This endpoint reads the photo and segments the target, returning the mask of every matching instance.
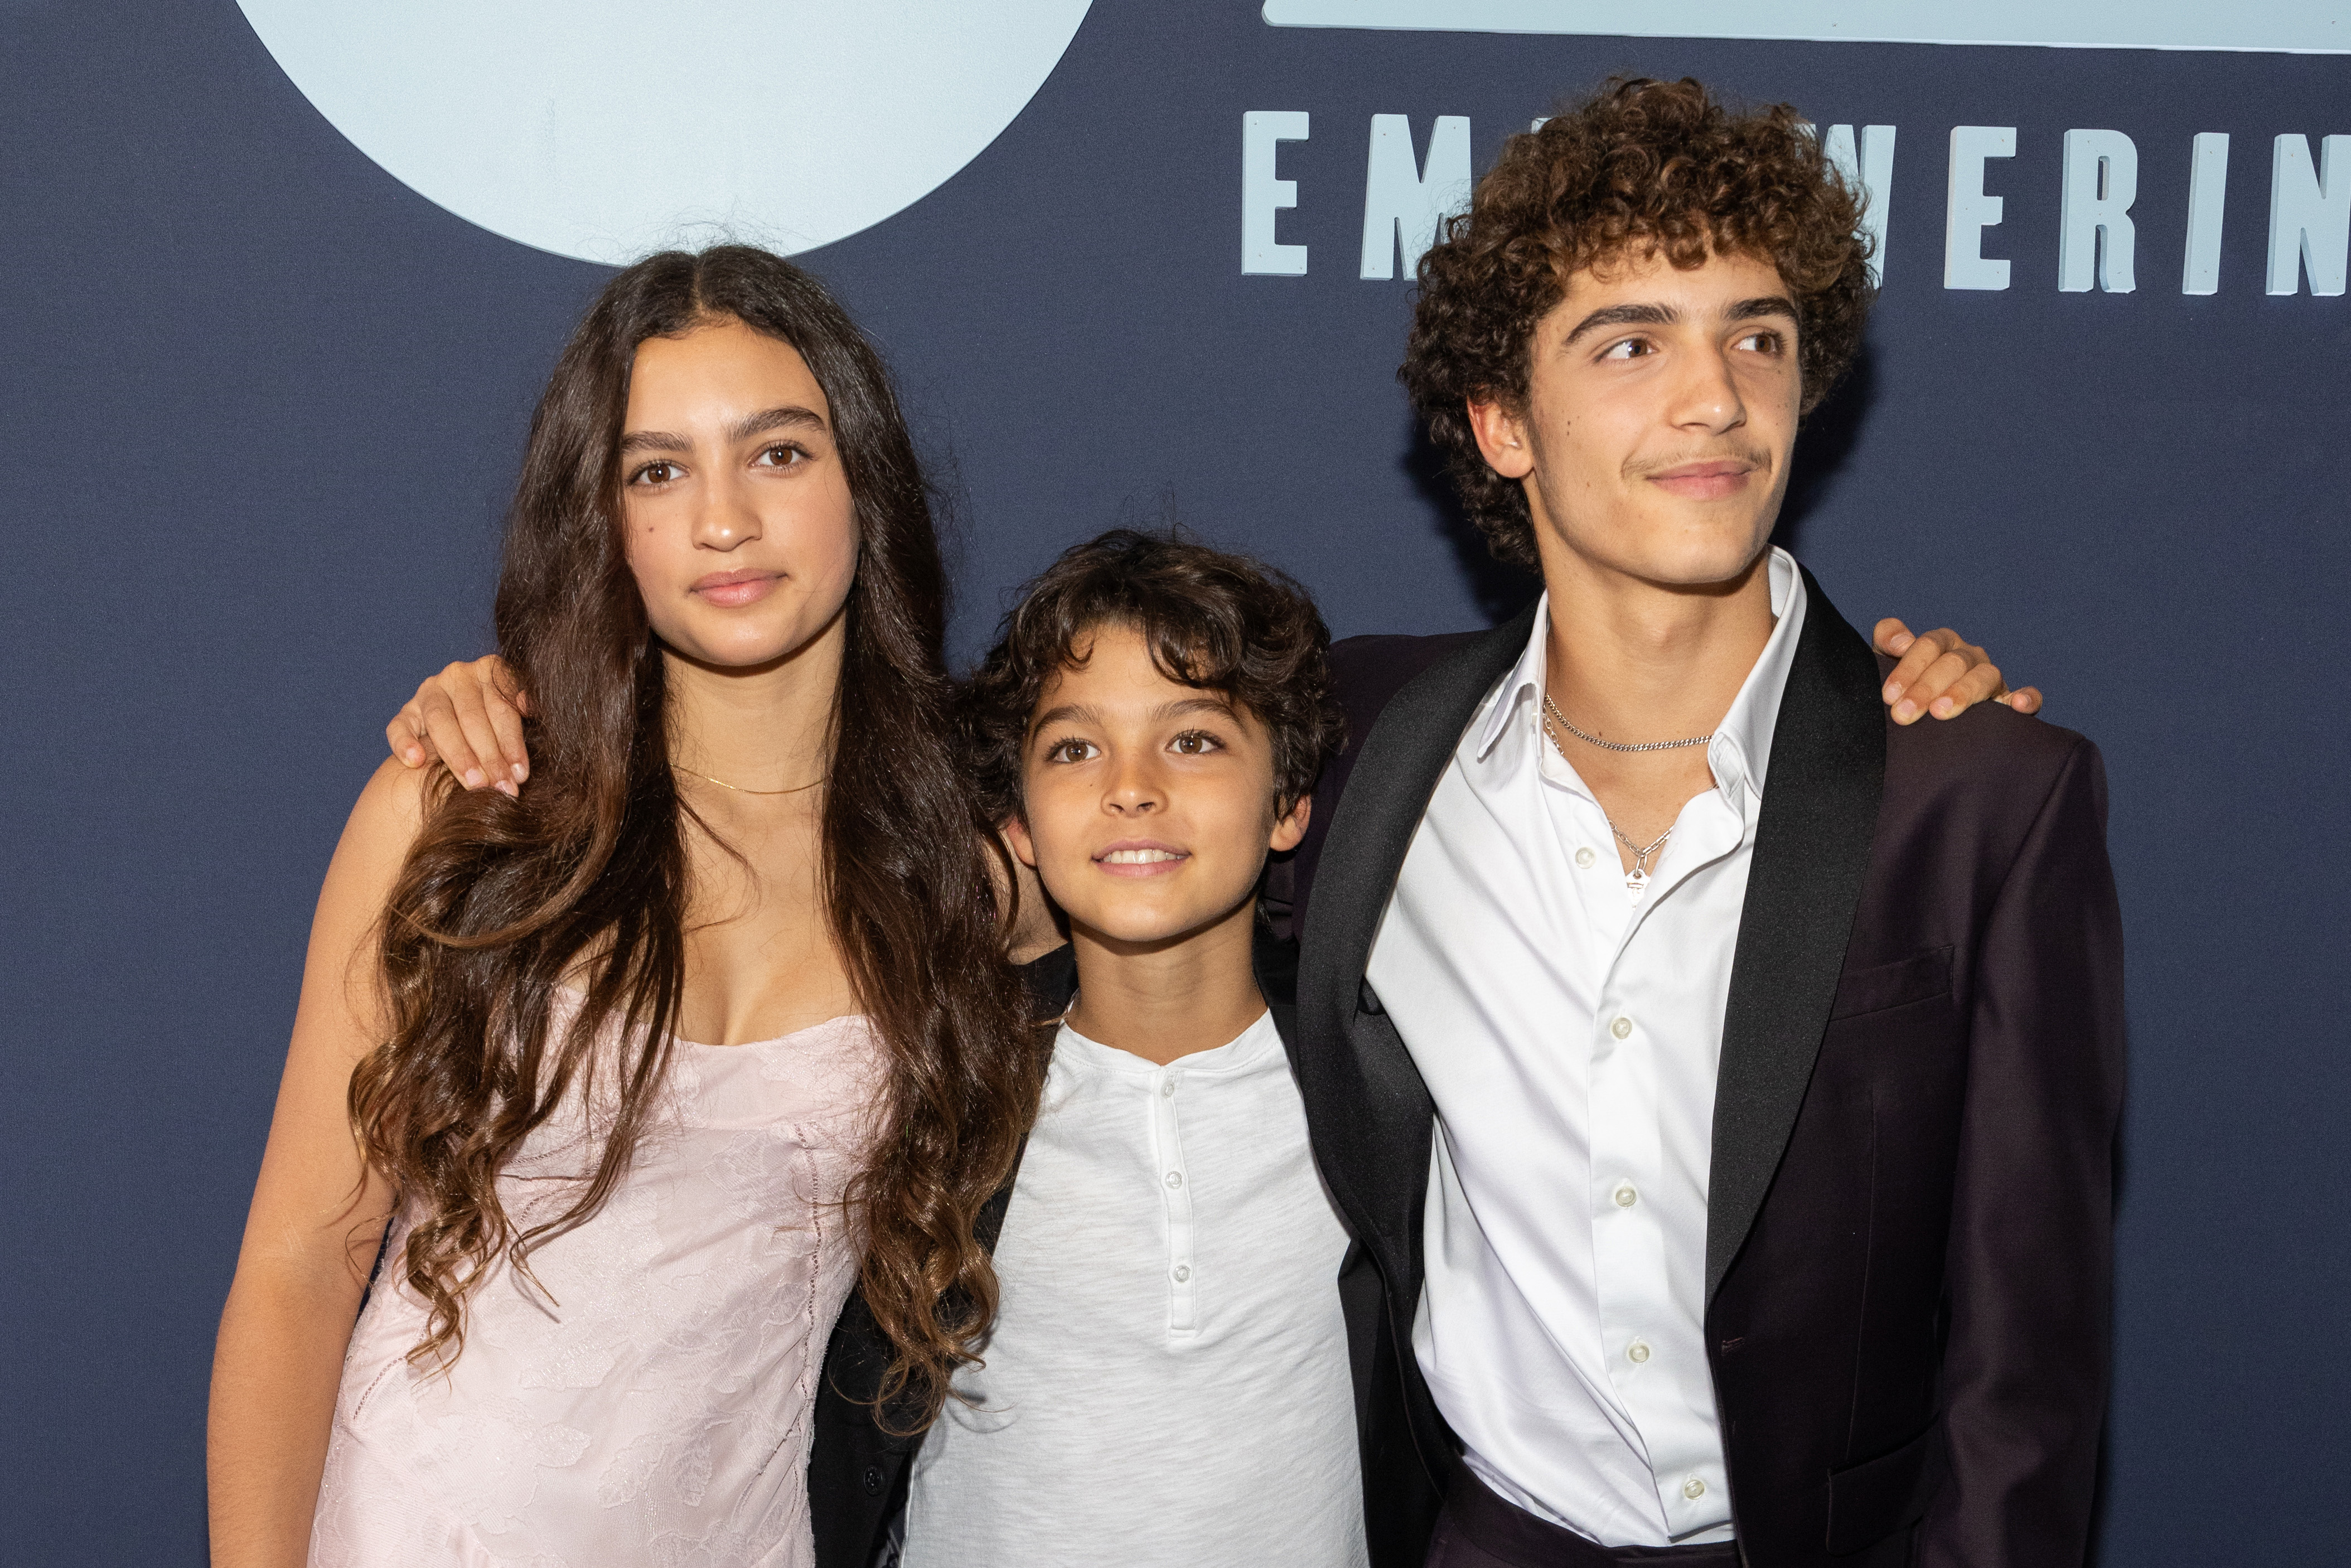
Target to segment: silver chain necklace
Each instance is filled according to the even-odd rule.
[[[1588,744],[1619,753],[1646,753],[1706,745],[1715,737],[1713,734],[1682,739],[1640,744],[1619,743],[1604,739],[1582,730],[1567,720],[1546,693],[1543,702],[1547,721],[1554,721],[1558,727]]]
[[[1552,745],[1566,757],[1556,730],[1561,727],[1593,745],[1621,752],[1643,752],[1673,749],[1708,743],[1713,735],[1675,741],[1634,745],[1605,741],[1584,733],[1569,723],[1546,694],[1543,699],[1543,728]],[[1674,828],[1670,825],[1646,848],[1637,844],[1619,830],[1611,819],[1607,819],[1613,834],[1635,857],[1635,865],[1625,880],[1629,893],[1636,899],[1643,894],[1651,878],[1650,861],[1670,840]]]

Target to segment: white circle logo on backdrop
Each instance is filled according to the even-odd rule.
[[[435,204],[497,235],[554,253],[610,265],[668,246],[727,235],[795,254],[852,235],[904,210],[953,176],[998,136],[1043,84],[1087,13],[1091,0],[703,0],[652,5],[643,0],[238,0],[248,21],[287,76],[340,132],[395,177]]]

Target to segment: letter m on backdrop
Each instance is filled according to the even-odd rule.
[[[1383,114],[1371,118],[1360,276],[1366,279],[1393,279],[1399,246],[1405,277],[1412,277],[1445,217],[1467,208],[1471,186],[1470,121],[1467,117],[1439,117],[1434,122],[1425,162],[1416,161],[1407,116]]]

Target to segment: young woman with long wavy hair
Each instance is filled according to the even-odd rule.
[[[932,1412],[990,1315],[995,1282],[972,1218],[1010,1170],[1039,1087],[980,836],[951,753],[942,651],[945,583],[923,479],[881,361],[817,282],[769,254],[735,246],[653,256],[614,277],[563,352],[533,421],[496,596],[498,649],[530,697],[528,744],[548,765],[528,791],[492,791],[388,763],[360,797],[321,891],[289,1057],[216,1354],[209,1438],[215,1565],[667,1562],[801,1564],[810,1556],[805,1480],[811,1399],[828,1334],[853,1282],[896,1349],[897,1407]]]

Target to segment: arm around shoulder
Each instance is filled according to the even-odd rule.
[[[2084,1561],[2109,1379],[2115,1144],[2124,1087],[2122,924],[2105,842],[2106,780],[2096,747],[2079,738],[2065,752],[2008,870],[1980,936],[1971,1008],[1970,1071],[1948,1259],[1944,1423],[1952,1473],[1928,1518],[1920,1562],[1937,1568],[2024,1568]]]
[[[390,1193],[361,1159],[347,1117],[347,1092],[352,1068],[384,1038],[386,1018],[376,952],[382,915],[423,818],[429,778],[392,760],[371,779],[347,822],[319,896],[292,1036],[259,1176],[216,1346],[206,1439],[212,1562],[219,1568],[294,1568],[304,1562],[343,1359],[372,1259],[391,1207]]]

